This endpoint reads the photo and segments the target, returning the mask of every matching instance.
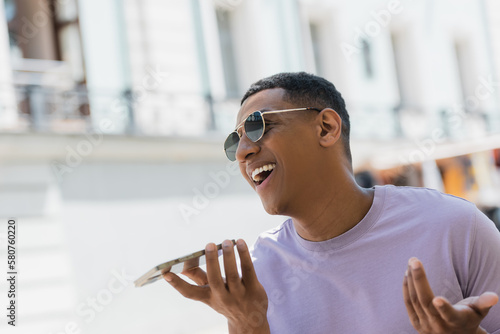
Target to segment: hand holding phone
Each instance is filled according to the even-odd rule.
[[[136,287],[141,287],[150,284],[159,280],[163,278],[162,275],[168,272],[179,273],[183,272],[187,272],[206,263],[205,258],[205,250],[202,250],[195,252],[167,262],[158,265],[153,268],[136,280],[134,283]],[[216,247],[219,252],[222,248],[222,243],[216,246]],[[231,244],[235,245],[235,240],[231,240]]]
[[[234,248],[234,241],[226,240],[222,243],[223,262],[226,276],[225,281],[222,276],[219,263],[217,246],[212,243],[207,245],[205,250],[207,273],[198,266],[182,273],[194,281],[197,285],[190,284],[172,272],[163,273],[163,277],[178,291],[185,297],[191,299],[203,302],[228,319],[229,332],[232,333],[248,331],[254,333],[270,333],[267,317],[268,298],[263,286],[258,281],[247,245],[243,240],[239,239],[236,243],[241,263],[241,278],[238,272]]]

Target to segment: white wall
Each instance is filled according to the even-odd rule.
[[[122,92],[130,86],[129,70],[126,49],[124,42],[122,27],[120,20],[122,15],[121,2],[117,0],[105,1],[89,0],[91,1],[79,1],[80,23],[87,81],[87,85],[92,113],[92,120],[96,129],[102,132],[119,133],[126,131],[129,123],[128,109],[122,104],[118,102]],[[100,126],[103,119],[113,122],[113,128],[105,130]]]
[[[10,52],[7,27],[3,20],[5,13],[4,3],[3,0],[0,4],[0,18],[3,18],[0,22],[0,68],[3,68],[0,72],[0,130],[16,128],[15,127],[18,121],[17,108],[15,100],[14,91],[12,85],[13,81],[12,76],[12,72],[10,64]]]
[[[193,18],[193,9],[190,1],[168,1],[154,0],[140,1],[128,0],[123,2],[124,6],[126,31],[124,33],[127,39],[133,89],[142,93],[135,97],[133,103],[139,131],[149,135],[199,135],[205,132],[209,120],[208,110],[203,98],[201,70],[197,55],[196,34]],[[148,84],[152,72],[160,73],[161,78],[152,84]]]
[[[486,28],[489,33],[492,56],[491,63],[492,61],[495,70],[494,77],[496,81],[500,81],[500,2],[493,0],[484,0],[484,10],[488,18],[488,25]],[[497,124],[495,128],[497,132],[500,128],[500,124]],[[500,105],[500,95],[497,98],[497,104]],[[500,114],[499,116],[497,112],[496,118],[500,120]]]

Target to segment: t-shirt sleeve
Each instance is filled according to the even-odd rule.
[[[500,234],[493,222],[486,217],[483,213],[476,209],[474,233],[475,233],[470,252],[468,268],[469,268],[468,281],[466,289],[466,297],[473,296],[478,296],[485,292],[490,291],[494,292],[500,296]],[[500,334],[500,303],[490,309],[489,313],[482,322],[481,325],[488,333]]]

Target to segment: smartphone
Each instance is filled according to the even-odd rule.
[[[156,266],[134,281],[135,287],[141,287],[150,284],[159,280],[163,278],[162,275],[168,272],[176,273],[180,273],[196,267],[204,265],[206,263],[205,254],[205,249],[198,251],[167,262],[160,264]],[[218,255],[221,255],[222,244],[218,244],[217,247]],[[233,247],[235,244],[235,240],[231,240]]]

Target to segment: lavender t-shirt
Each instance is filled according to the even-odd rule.
[[[268,320],[273,334],[286,333],[314,334],[319,333],[416,333],[409,321],[402,295],[402,282],[409,258],[416,256],[423,262],[431,287],[436,295],[444,296],[453,303],[469,296],[475,296],[487,291],[493,291],[500,295],[500,234],[492,222],[469,202],[431,189],[387,186],[376,186],[374,201],[368,213],[354,228],[335,238],[320,242],[307,241],[298,235],[290,219],[275,229],[262,234],[255,244],[252,253],[257,274],[267,293],[269,299]],[[480,325],[490,333],[500,333],[500,305],[495,305]]]

